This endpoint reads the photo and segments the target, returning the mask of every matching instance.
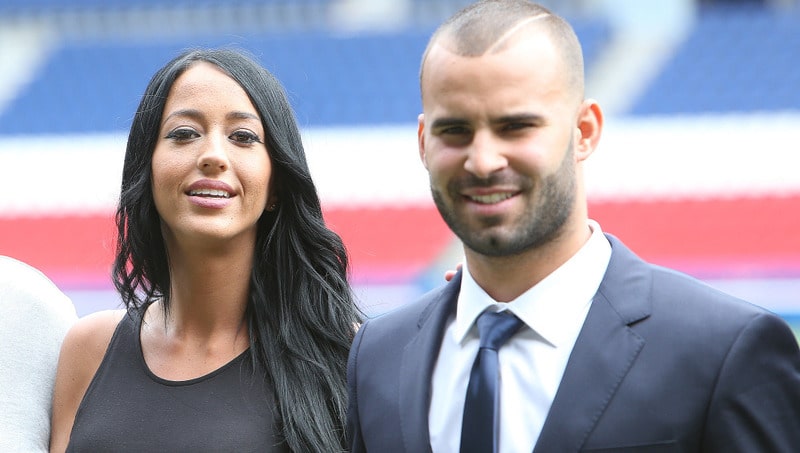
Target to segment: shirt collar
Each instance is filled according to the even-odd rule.
[[[472,327],[479,315],[486,309],[500,311],[507,309],[513,312],[529,327],[547,342],[557,346],[570,338],[571,326],[576,322],[582,324],[586,311],[604,276],[611,254],[611,247],[597,222],[589,220],[589,226],[592,232],[589,239],[574,256],[534,286],[514,300],[507,303],[496,302],[474,281],[465,262],[463,266],[462,278],[456,314],[455,340],[460,343],[471,333],[477,335]]]

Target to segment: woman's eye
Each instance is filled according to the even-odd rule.
[[[179,141],[183,141],[199,137],[198,133],[192,129],[188,128],[178,128],[171,131],[167,134],[165,138],[169,139],[173,139]]]
[[[245,144],[257,143],[261,143],[260,139],[255,133],[245,130],[239,130],[230,135],[229,138],[235,142]]]

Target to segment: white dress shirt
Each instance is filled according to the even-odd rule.
[[[464,401],[471,369],[478,350],[479,340],[475,320],[485,310],[510,310],[526,324],[499,350],[500,385],[499,453],[532,452],[537,441],[560,382],[573,347],[607,267],[611,254],[611,247],[597,223],[590,220],[591,237],[574,256],[544,279],[511,302],[497,303],[474,281],[465,262],[463,267],[461,287],[455,316],[449,318],[432,379],[432,396],[429,412],[429,427],[432,452],[459,452]]]

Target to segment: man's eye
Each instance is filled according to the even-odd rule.
[[[509,131],[514,131],[524,129],[532,126],[528,123],[507,123],[503,128],[504,130]]]
[[[253,143],[261,143],[260,139],[255,133],[248,131],[244,130],[240,130],[235,132],[228,137],[235,142],[240,143],[248,144]]]
[[[199,134],[192,129],[188,128],[179,128],[171,131],[167,134],[165,138],[170,139],[181,141],[188,140],[194,138],[199,137]]]
[[[438,135],[462,135],[467,134],[470,132],[468,128],[460,126],[454,126],[448,127],[440,130]]]

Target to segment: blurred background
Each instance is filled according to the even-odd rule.
[[[296,112],[328,224],[344,238],[350,254],[356,294],[367,314],[378,314],[414,298],[444,281],[442,274],[462,260],[460,245],[443,223],[430,198],[426,174],[416,152],[416,118],[421,109],[417,76],[420,58],[430,34],[439,23],[469,1],[457,0],[3,0],[0,4],[0,161],[5,165],[0,181],[0,252],[42,269],[73,300],[80,315],[120,305],[109,278],[114,242],[113,214],[117,197],[127,133],[140,96],[154,71],[186,48],[231,46],[249,51],[284,83]],[[599,148],[586,166],[591,216],[649,261],[680,269],[726,291],[777,312],[798,329],[800,325],[800,150],[796,137],[800,128],[800,11],[797,0],[750,1],[652,0],[562,0],[542,2],[573,24],[585,50],[588,96],[597,99],[606,112],[606,128]]]

